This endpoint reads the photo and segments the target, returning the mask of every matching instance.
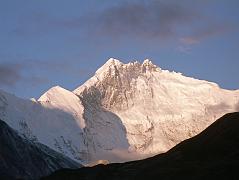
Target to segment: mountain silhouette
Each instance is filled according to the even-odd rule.
[[[66,169],[58,171],[43,179],[81,179],[85,180],[102,179],[116,180],[121,179],[164,179],[162,180],[176,179],[239,179],[238,169],[239,165],[239,112],[227,114],[219,119],[198,135],[182,142],[170,150],[166,153],[162,154],[143,160],[131,162],[96,166],[91,168],[89,167],[73,170]]]

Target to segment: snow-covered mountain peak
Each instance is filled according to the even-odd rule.
[[[63,88],[59,86],[55,86],[51,88],[41,96],[38,100],[38,101],[45,102],[57,100],[63,97],[72,96],[74,96],[74,94],[70,91]]]
[[[120,75],[121,76],[132,76],[129,74],[133,74],[137,73],[138,74],[143,73],[156,71],[160,71],[161,69],[152,63],[152,61],[148,59],[144,60],[142,64],[137,61],[131,62],[130,62],[127,64],[125,64],[118,60],[113,58],[110,58],[105,64],[96,71],[95,76],[97,79],[101,81],[106,78],[110,77],[114,78]]]
[[[111,58],[107,61],[105,61],[107,62],[96,71],[96,75],[100,76],[104,73],[109,71],[113,69],[123,65],[123,63],[116,59],[112,58]]]
[[[113,58],[109,58],[103,66],[105,65],[109,65],[113,64],[114,65],[118,65],[123,64],[120,60]]]
[[[136,79],[140,76],[150,76],[151,73],[156,72],[161,72],[161,68],[160,68],[155,65],[148,59],[144,60],[142,64],[137,61],[131,62],[125,64],[120,61],[116,59],[110,58],[104,65],[97,70],[94,76],[81,86],[77,88],[73,91],[75,94],[80,95],[84,90],[94,86],[99,83],[103,85],[104,87],[109,86],[114,86],[110,88],[114,90],[116,86],[121,89],[121,87],[124,88],[124,86],[129,86],[131,80]]]
[[[239,106],[239,91],[231,91],[222,89],[214,83],[187,77],[179,73],[162,70],[147,59],[140,63],[136,61],[125,64],[115,59],[111,58],[100,68],[96,72],[94,76],[72,92],[61,87],[57,86],[50,89],[39,98],[37,102],[31,101],[26,101],[7,94],[0,91],[0,112],[6,121],[12,126],[28,136],[29,132],[38,138],[40,142],[45,143],[56,150],[80,161],[86,163],[100,159],[106,159],[112,162],[110,158],[120,161],[122,156],[129,160],[132,156],[134,160],[140,157],[147,156],[166,151],[176,144],[199,133],[220,116],[226,113],[238,110]],[[133,153],[137,153],[137,158]]]
[[[194,135],[199,132],[217,118],[225,113],[234,111],[234,106],[239,100],[238,92],[222,90],[217,84],[184,76],[180,73],[163,70],[155,65],[148,59],[144,60],[143,63],[133,62],[126,64],[111,59],[94,76],[73,92],[79,96],[82,100],[85,107],[85,112],[91,112],[93,108],[102,109],[115,113],[122,121],[126,128],[128,141],[138,152],[146,152],[155,153],[160,148],[163,152],[187,137]],[[165,139],[165,137],[173,140],[163,142],[161,139]],[[158,134],[156,139],[154,133]],[[195,121],[201,118],[200,122]],[[205,119],[211,119],[206,122]],[[180,135],[176,137],[175,133]]]
[[[78,96],[76,95],[72,92],[59,86],[55,86],[51,88],[38,99],[38,102],[43,106],[52,109],[56,109],[62,112],[66,112],[74,116],[71,117],[74,118],[77,124],[78,124],[80,128],[84,128],[85,127],[85,123],[83,118],[82,116],[84,108],[83,109],[82,103]]]

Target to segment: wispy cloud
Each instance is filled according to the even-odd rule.
[[[25,62],[25,66],[34,70],[35,71],[41,71],[41,73],[45,73],[44,72],[55,74],[60,73],[62,74],[63,73],[68,76],[82,76],[89,75],[89,74],[91,70],[83,67],[82,64],[80,67],[79,64],[79,60],[56,60],[52,59],[48,60],[41,60],[37,59],[33,60],[34,59],[29,59],[28,59],[26,64]],[[67,62],[69,63],[66,63]]]
[[[86,16],[86,25],[90,25],[91,29],[95,32],[96,31],[100,34],[109,36],[113,37],[130,35],[128,36],[137,36],[143,38],[171,38],[177,34],[177,26],[187,26],[191,24],[195,19],[199,19],[200,15],[195,11],[175,1],[173,3],[169,3],[165,1],[150,1],[144,2],[141,1],[137,2],[129,2],[105,9],[105,10],[94,14],[90,16]]]
[[[0,66],[0,86],[14,86],[22,77],[21,73],[22,67],[20,64],[13,64],[5,63],[1,63]]]
[[[192,37],[183,37],[178,40],[183,44],[191,45],[200,43],[200,40],[198,38]]]
[[[176,51],[178,51],[185,54],[190,54],[191,52],[191,47],[187,46],[179,45],[176,49]]]
[[[215,24],[215,23],[208,24],[202,27],[197,28],[192,31],[190,35],[183,37],[179,39],[181,43],[189,45],[197,44],[204,40],[209,38],[212,37],[224,34],[228,32],[230,32],[236,29],[237,28],[235,25],[227,23],[223,22],[225,23],[219,23]]]
[[[200,43],[213,37],[217,37],[232,31],[236,30],[238,27],[233,24],[222,22],[218,23],[212,22],[209,25],[207,22],[204,26],[196,28],[193,28],[189,35],[184,36],[180,38],[179,39],[179,44],[177,48],[175,49],[179,52],[187,54],[190,54],[193,47],[194,46]]]
[[[112,6],[100,11],[96,11],[90,14],[86,14],[79,17],[64,19],[65,18],[59,19],[55,18],[43,13],[36,13],[28,17],[24,17],[19,25],[14,32],[20,35],[28,35],[32,32],[38,32],[38,34],[44,33],[56,28],[68,29],[73,30],[80,30],[85,33],[95,36],[96,35],[101,35],[113,38],[115,37],[136,36],[143,38],[153,38],[157,37],[164,38],[170,38],[177,34],[177,26],[189,26],[195,19],[199,19],[200,15],[194,10],[186,6],[186,4],[179,3],[176,1],[169,1],[171,2],[151,0],[149,1],[128,1]]]
[[[20,63],[1,63],[0,66],[0,86],[3,87],[14,87],[16,86],[18,82],[22,82],[28,84],[32,86],[35,86],[44,83],[48,82],[48,79],[44,77],[37,76],[33,74],[30,73],[24,74],[24,72],[27,68],[27,66]]]
[[[58,32],[64,30],[63,37],[68,36],[87,37],[87,41],[92,42],[103,40],[106,44],[117,39],[126,39],[129,41],[142,40],[146,45],[146,42],[157,43],[173,40],[174,44],[180,52],[189,52],[193,45],[199,44],[203,41],[229,32],[234,28],[233,25],[220,18],[210,17],[203,12],[209,7],[205,1],[196,2],[181,0],[183,1],[172,0],[168,1],[158,0],[150,0],[146,1],[140,0],[138,1],[124,1],[113,6],[109,6],[102,10],[95,9],[95,11],[88,14],[82,14],[78,17],[71,17],[57,18],[43,12],[37,12],[34,14],[23,18],[15,32],[16,33],[22,36],[29,36],[35,32],[39,35],[43,35]],[[72,33],[65,33],[66,30]]]

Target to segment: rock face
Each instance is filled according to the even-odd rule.
[[[166,151],[183,140],[191,137],[199,133],[218,118],[227,112],[232,112],[236,110],[236,105],[239,101],[239,91],[231,91],[220,89],[217,84],[209,82],[186,77],[179,73],[171,72],[162,69],[154,65],[150,60],[146,60],[141,64],[137,62],[126,64],[114,59],[109,59],[104,66],[97,70],[95,76],[93,77],[84,84],[72,92],[80,97],[85,109],[84,120],[88,123],[97,121],[97,116],[92,117],[90,112],[95,111],[99,114],[105,114],[105,111],[114,113],[119,119],[122,124],[125,128],[129,152],[134,152],[140,155],[148,155]],[[99,142],[101,145],[107,142]],[[105,121],[99,120],[103,123]],[[114,149],[112,146],[110,149]]]
[[[4,122],[0,120],[0,175],[0,179],[36,179],[48,175],[53,172],[59,169],[66,168],[77,168],[81,167],[81,165],[62,155],[58,153],[44,145],[39,143],[34,143],[30,141],[19,136],[17,132],[11,128]]]
[[[142,63],[136,62],[125,64],[115,59],[111,58],[100,68],[96,72],[94,76],[73,91],[70,91],[58,86],[52,88],[45,93],[36,101],[24,100],[0,91],[0,117],[23,136],[35,141],[40,142],[47,145],[53,149],[64,154],[73,159],[86,164],[102,159],[112,162],[120,162],[144,158],[158,153],[165,152],[180,142],[193,136],[199,133],[224,114],[238,110],[239,98],[239,91],[232,91],[221,89],[217,84],[201,80],[186,77],[179,73],[171,72],[162,69],[153,64],[150,60],[146,60]]]
[[[194,179],[198,180],[203,179],[238,179],[239,177],[238,171],[239,151],[239,113],[232,113],[224,116],[208,127],[208,128],[198,135],[181,143],[166,153],[144,160],[118,164],[100,165],[89,168],[82,168],[78,170],[61,170],[54,173],[48,177],[42,179],[66,179],[64,178],[73,179],[92,180],[96,179],[115,180],[125,179],[123,180],[154,179],[168,180],[175,179]]]

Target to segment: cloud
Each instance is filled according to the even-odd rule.
[[[180,45],[175,49],[178,51],[182,53],[189,54],[191,53],[191,47],[187,46]]]
[[[21,76],[22,66],[19,64],[2,63],[0,65],[0,86],[12,86],[16,85],[16,84],[20,79],[21,81],[22,75]]]
[[[207,17],[202,10],[207,8],[205,2],[194,4],[197,2],[181,1],[179,2],[175,0],[168,1],[156,0],[150,0],[148,1],[127,1],[107,8],[101,11],[85,15],[78,18],[59,21],[50,24],[56,25],[70,29],[78,29],[87,34],[89,38],[99,39],[100,38],[109,38],[116,39],[124,37],[125,38],[148,40],[175,40],[179,39],[179,42],[184,45],[190,45],[198,44],[203,40],[229,32],[236,27],[229,22],[225,22],[223,19],[218,20],[214,17]],[[189,47],[177,48],[182,51],[186,50],[188,52]]]
[[[78,60],[74,59],[70,60],[60,59],[62,60],[48,59],[44,59],[46,60],[28,58],[22,57],[18,57],[18,58],[6,56],[7,57],[2,57],[3,61],[4,62],[0,62],[0,88],[15,88],[21,85],[29,87],[35,87],[50,83],[54,80],[54,82],[58,81],[62,82],[62,77],[67,80],[74,81],[78,79],[84,79],[89,77],[94,71],[91,67],[87,67],[84,65],[86,60]]]
[[[74,76],[76,77],[89,75],[91,71],[90,67],[84,68],[81,63],[79,66],[79,60],[63,60],[65,59],[57,60],[50,59],[48,60],[44,60],[34,59],[36,60],[31,59],[27,59],[27,63],[25,63],[26,66],[34,71],[39,71],[42,73],[46,72],[49,73],[49,72],[54,74],[55,73],[63,73],[70,76]],[[82,63],[84,62],[82,59]],[[40,80],[43,81],[45,80]]]
[[[197,44],[201,41],[197,38],[193,37],[182,37],[184,38],[180,38],[180,42],[184,44],[190,45],[195,44]]]
[[[24,74],[26,73],[24,72],[28,69],[26,64],[16,63],[1,63],[0,66],[0,86],[9,87],[15,87],[19,81],[20,82],[25,83],[34,86],[48,82],[48,79],[46,78],[37,76],[31,73]]]
[[[79,17],[71,18],[60,18],[53,17],[44,13],[38,12],[23,18],[14,32],[20,36],[33,34],[31,33],[36,31],[37,35],[52,32],[56,29],[60,31],[64,29],[82,31],[78,33],[88,33],[89,37],[101,35],[112,38],[121,37],[134,36],[142,38],[152,38],[159,37],[163,39],[171,38],[177,34],[177,26],[190,26],[195,20],[200,18],[200,16],[195,9],[189,8],[186,3],[180,3],[176,1],[166,1],[156,0],[142,1],[125,1],[116,5],[108,7],[100,11],[91,12],[91,14],[85,14]]]
[[[140,1],[136,3],[134,2],[129,2],[105,9],[104,11],[97,13],[85,18],[85,25],[88,25],[87,28],[90,27],[92,31],[97,31],[97,33],[104,35],[110,35],[111,37],[124,36],[126,35],[143,37],[150,38],[160,37],[161,38],[170,38],[173,36],[177,35],[177,26],[181,26],[183,25],[188,26],[192,24],[195,20],[200,18],[198,14],[194,11],[186,6],[176,2],[177,1],[172,1],[175,3],[170,3],[163,1],[150,1],[144,2]]]
[[[236,26],[232,25],[234,24],[224,23],[215,23],[211,22],[211,24],[208,24],[204,26],[194,30],[195,31],[191,32],[191,35],[183,37],[179,39],[181,43],[189,45],[197,44],[204,40],[214,36],[221,35],[234,30],[235,28],[236,30]]]
[[[93,44],[106,43],[108,46],[112,41],[115,45],[116,40],[126,39],[132,42],[135,42],[143,40],[144,44],[150,43],[149,45],[156,42],[157,43],[173,40],[174,44],[180,52],[185,52],[185,48],[188,53],[189,46],[201,43],[203,40],[226,33],[233,29],[233,25],[230,24],[230,18],[227,22],[214,12],[212,16],[209,16],[207,12],[212,9],[215,4],[213,3],[209,4],[205,1],[196,2],[180,0],[180,2],[176,0],[165,1],[161,0],[151,0],[145,1],[141,0],[135,1],[129,1],[127,0],[120,3],[119,2],[100,10],[96,8],[88,13],[79,15],[78,17],[73,17],[65,16],[60,18],[46,13],[47,12],[34,12],[36,13],[24,17],[19,23],[18,29],[16,27],[15,33],[22,37],[24,36],[49,35],[49,33],[62,32],[62,38],[77,40],[82,39],[90,42],[88,44]],[[120,44],[121,40],[116,43]],[[68,31],[71,33],[66,33]]]
[[[216,37],[233,31],[237,29],[237,28],[238,27],[233,24],[222,22],[218,23],[220,22],[214,23],[216,22],[209,22],[211,23],[207,23],[200,27],[192,29],[191,34],[180,38],[179,37],[179,41],[180,45],[175,49],[178,51],[185,54],[190,54],[192,49],[193,49],[193,46],[199,44],[203,41],[204,41],[213,37]]]

